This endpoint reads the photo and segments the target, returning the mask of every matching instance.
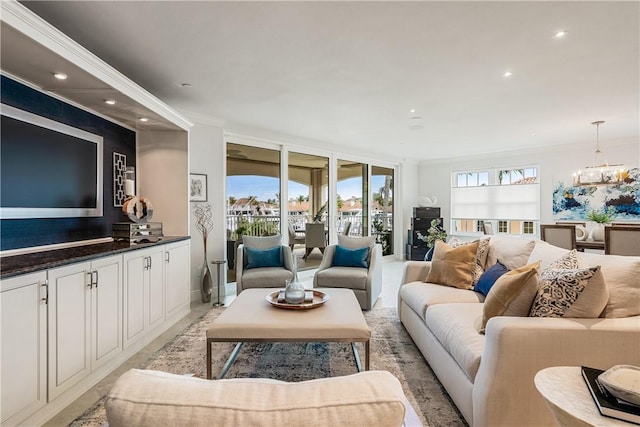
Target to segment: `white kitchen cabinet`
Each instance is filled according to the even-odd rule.
[[[46,272],[39,272],[2,280],[0,290],[0,303],[1,321],[0,328],[2,341],[1,350],[1,363],[0,412],[2,425],[16,425],[29,414],[44,406],[47,400],[46,380],[47,342],[47,305]]]
[[[164,259],[165,265],[166,313],[167,317],[183,309],[188,309],[190,304],[190,245],[189,241],[183,241],[165,245]]]
[[[124,254],[124,348],[144,336],[148,330],[163,322],[165,314],[165,302],[163,262],[164,262],[163,245]]]
[[[122,315],[122,255],[118,255],[99,259],[93,262],[78,263],[49,270],[48,274],[49,288],[48,333],[49,339],[48,350],[49,364],[48,381],[49,399],[54,399],[122,350],[122,340],[120,319]]]

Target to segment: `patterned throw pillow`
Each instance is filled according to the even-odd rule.
[[[473,244],[478,242],[478,248],[476,252],[476,257],[472,272],[473,280],[472,284],[475,286],[484,272],[484,266],[486,262],[489,249],[490,238],[487,238],[468,242],[457,240],[453,240],[448,243],[451,247],[455,248],[466,245]]]
[[[543,273],[548,270],[561,269],[576,269],[580,267],[579,261],[578,259],[577,252],[574,248],[566,254],[560,258],[550,263],[548,267],[543,269]]]
[[[559,269],[547,268],[541,274],[538,290],[530,312],[530,317],[556,317],[579,318],[597,318],[603,312],[608,300],[608,291],[600,267],[586,268]]]
[[[425,281],[429,283],[439,284],[464,289],[472,289],[473,285],[473,271],[477,250],[478,243],[474,242],[470,244],[461,246],[457,248],[453,248],[442,241],[437,240],[435,246],[434,254],[431,263],[431,267]]]

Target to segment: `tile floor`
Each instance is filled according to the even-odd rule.
[[[141,368],[147,365],[153,354],[185,328],[209,310],[211,305],[197,302],[191,304],[191,312],[176,324],[125,362],[110,374],[49,421],[43,426],[50,427],[66,426],[72,421],[83,413],[108,392],[118,377],[128,370],[134,368]],[[397,294],[401,279],[403,262],[398,260],[384,260],[382,268],[383,282],[382,294],[375,307],[396,307],[397,301]],[[315,270],[299,271],[299,278],[308,288],[312,287],[313,274]],[[235,283],[227,284],[225,304],[229,304],[235,297]]]

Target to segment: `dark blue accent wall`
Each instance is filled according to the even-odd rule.
[[[5,250],[99,238],[112,236],[112,223],[124,220],[121,208],[113,206],[113,151],[127,155],[127,166],[136,166],[136,136],[135,132],[33,89],[5,76],[1,76],[0,89],[2,103],[72,126],[103,137],[103,217],[26,219],[4,219],[0,221],[0,249]]]

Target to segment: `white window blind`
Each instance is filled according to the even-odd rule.
[[[540,216],[540,184],[523,184],[519,185],[496,185],[473,187],[451,187],[451,219],[476,218],[514,220],[527,220],[538,221]]]

